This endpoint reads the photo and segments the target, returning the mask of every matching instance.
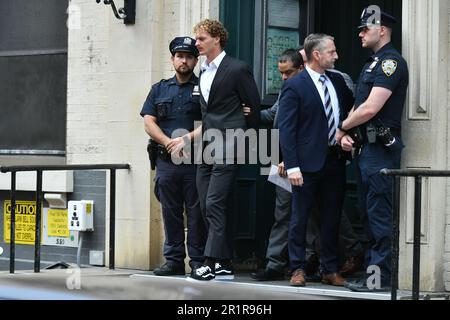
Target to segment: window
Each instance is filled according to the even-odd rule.
[[[255,62],[256,70],[255,75],[256,79],[261,79],[260,85],[263,101],[263,105],[273,105],[282,86],[282,80],[278,70],[278,59],[285,50],[292,48],[296,49],[302,44],[308,27],[307,14],[307,0],[263,0],[256,4],[256,17],[261,17],[261,20],[256,19],[256,30],[262,30],[262,34],[255,35],[260,42],[255,42]]]
[[[278,94],[282,85],[282,80],[279,74],[278,67],[278,59],[285,50],[299,47],[299,30],[300,6],[298,0],[268,0],[267,16],[266,43],[266,52],[265,63],[266,67],[265,74],[265,94]]]
[[[4,13],[0,22],[0,86],[2,90],[0,97],[0,104],[2,112],[0,119],[0,155],[54,155],[61,156],[65,155],[66,133],[67,58],[67,39],[68,31],[66,25],[68,0],[41,0],[37,1],[21,0],[0,0],[0,12]]]

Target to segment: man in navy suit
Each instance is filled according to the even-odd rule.
[[[286,168],[293,190],[292,214],[289,232],[288,245],[292,273],[291,286],[305,286],[306,250],[306,232],[309,215],[315,200],[319,205],[321,228],[321,245],[322,283],[338,286],[345,286],[345,281],[339,273],[338,241],[339,227],[344,197],[345,181],[345,167],[347,156],[335,142],[338,123],[347,116],[347,111],[353,106],[353,97],[341,74],[325,71],[333,68],[338,57],[333,37],[321,34],[312,34],[306,38],[304,46],[308,60],[305,71],[285,83],[280,96],[279,111],[280,142]]]

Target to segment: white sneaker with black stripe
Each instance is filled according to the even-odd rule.
[[[202,267],[192,270],[190,277],[187,279],[189,280],[191,279],[201,281],[210,281],[215,279],[215,275],[214,273],[209,266],[200,266]]]
[[[224,267],[221,263],[217,262],[215,264],[215,272],[216,280],[233,280],[234,278],[234,271],[232,267],[228,268]]]

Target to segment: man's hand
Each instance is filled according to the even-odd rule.
[[[340,146],[342,138],[346,135],[347,135],[347,133],[339,129],[338,128],[336,134],[336,138],[337,144],[339,144]]]
[[[302,172],[296,172],[289,175],[289,179],[290,183],[294,186],[298,186],[302,187],[304,183],[303,177],[301,173]]]
[[[167,151],[171,154],[173,154],[181,156],[182,152],[183,154],[183,148],[186,146],[185,141],[183,137],[179,137],[179,138],[172,139],[166,146]]]
[[[279,176],[283,177],[284,178],[288,177],[287,172],[284,165],[284,162],[283,162],[278,165],[278,172]]]
[[[341,146],[344,151],[348,152],[352,151],[354,143],[354,141],[349,135],[345,135],[341,140]]]

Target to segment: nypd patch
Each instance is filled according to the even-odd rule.
[[[398,64],[397,61],[390,59],[388,60],[384,60],[382,63],[382,69],[386,76],[390,77],[396,72]]]

